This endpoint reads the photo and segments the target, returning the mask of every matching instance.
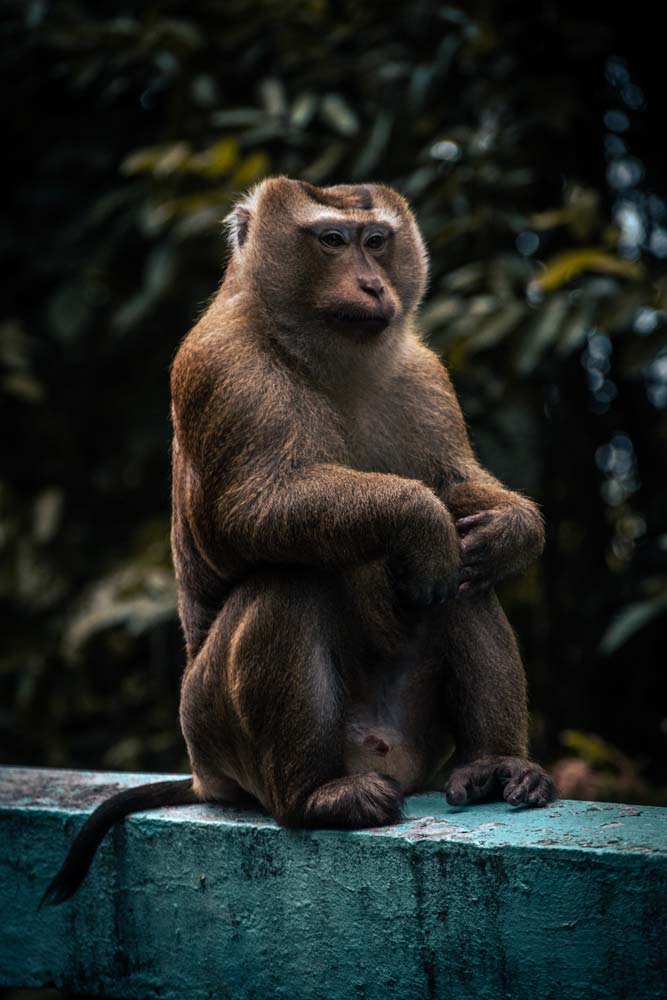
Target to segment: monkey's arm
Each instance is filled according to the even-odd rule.
[[[217,518],[221,534],[252,560],[300,563],[340,568],[387,556],[396,573],[399,587],[410,601],[418,604],[441,600],[456,590],[460,561],[459,542],[454,522],[445,505],[422,483],[390,474],[361,472],[337,464],[317,463],[279,476],[274,471],[259,488],[257,480],[242,480],[221,495],[217,503]]]
[[[185,340],[172,369],[175,475],[174,502],[182,506],[200,555],[228,578],[255,566],[270,564],[299,564],[336,569],[387,557],[405,597],[419,604],[439,600],[457,589],[461,547],[453,518],[444,504],[424,482],[388,473],[362,472],[346,464],[347,449],[336,410],[247,337],[239,342],[202,330]]]
[[[470,595],[488,588],[502,578],[521,571],[541,553],[544,543],[544,529],[542,517],[536,504],[519,493],[508,489],[490,473],[481,467],[473,451],[460,407],[446,370],[438,362],[438,371],[443,409],[447,420],[449,448],[445,461],[450,485],[442,497],[454,520],[461,539],[462,563],[460,593]]]

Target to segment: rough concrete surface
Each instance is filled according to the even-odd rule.
[[[70,903],[36,912],[41,893],[60,864],[76,830],[97,803],[119,789],[165,776],[0,768],[0,986],[57,986],[109,996],[171,1000],[534,1000],[664,1000],[667,996],[667,810],[649,807],[563,801],[541,810],[515,810],[501,802],[457,810],[437,794],[410,797],[402,825],[371,831],[285,831],[260,812],[217,806],[180,807],[135,815],[108,835],[80,892]]]

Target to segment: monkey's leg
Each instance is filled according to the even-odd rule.
[[[452,769],[445,790],[449,804],[460,805],[501,795],[512,805],[545,805],[556,796],[552,780],[540,766],[528,758],[527,737],[527,704],[524,672],[514,634],[494,592],[473,599],[452,601],[445,609],[443,620],[444,630],[441,636],[445,652],[444,708],[455,736],[456,746]]]
[[[332,576],[293,569],[259,572],[234,589],[212,626],[209,637],[185,677],[180,717],[196,775],[205,783],[211,774],[229,774],[260,801],[281,824],[289,826],[358,827],[388,824],[400,818],[402,795],[394,779],[374,771],[362,774],[347,775],[344,760],[346,696],[340,668],[353,654],[353,638],[347,630],[344,598]]]

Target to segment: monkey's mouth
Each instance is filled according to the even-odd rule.
[[[374,334],[382,332],[388,325],[392,316],[385,312],[368,312],[360,310],[345,309],[347,310],[335,310],[327,313],[328,318],[332,320],[338,325],[350,330],[355,329],[365,333]]]

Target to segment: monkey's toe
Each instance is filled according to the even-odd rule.
[[[555,799],[556,795],[555,786],[553,780],[539,765],[532,762],[517,761],[514,765],[507,768],[509,776],[504,768],[500,778],[504,785],[503,792],[503,797],[511,806],[530,806],[539,807],[544,806]]]
[[[505,786],[503,796],[510,805],[517,806],[523,805],[539,807],[544,806],[555,799],[556,795],[554,783],[546,773],[537,767],[517,779],[510,779]]]
[[[452,773],[445,788],[445,794],[449,805],[459,806],[482,800],[488,797],[492,791],[495,781],[495,766],[480,762],[456,768]]]

